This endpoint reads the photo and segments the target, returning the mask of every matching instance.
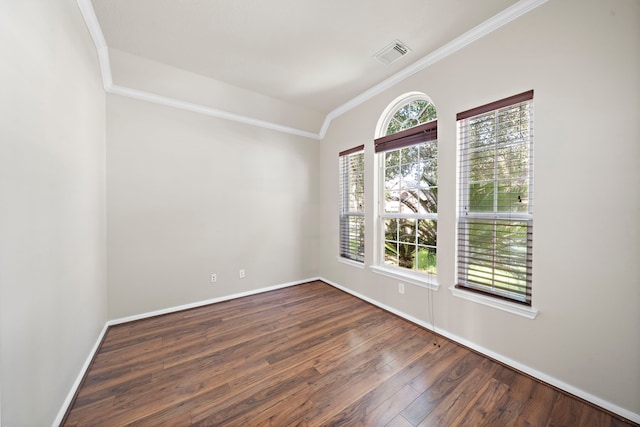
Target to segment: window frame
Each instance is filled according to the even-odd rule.
[[[365,158],[364,155],[364,144],[339,153],[339,233],[338,260],[345,263],[363,268],[365,260],[365,228],[364,169]],[[357,156],[361,156],[361,167],[355,171],[357,177],[360,181],[362,189],[361,194],[362,200],[362,204],[361,208],[351,209],[349,201],[351,197],[355,197],[354,188],[351,184],[351,175],[349,169],[352,159]],[[351,221],[356,218],[360,219],[359,229],[360,238],[353,240],[350,227]],[[345,248],[350,248],[354,242],[361,250],[352,251]]]
[[[458,186],[459,198],[457,229],[458,238],[456,252],[457,275],[454,295],[495,306],[533,319],[538,312],[532,308],[532,278],[533,204],[534,137],[533,124],[533,90],[526,92],[462,112],[457,115],[459,162]],[[520,144],[527,144],[528,152],[526,181],[527,185],[527,200],[526,211],[522,212],[500,209],[498,203],[501,193],[496,190],[500,181],[514,181],[517,177],[511,175],[500,177],[496,174],[498,162],[494,162],[493,180],[486,181],[495,185],[492,195],[492,210],[471,211],[471,181],[469,175],[470,156],[479,152],[492,150],[496,151],[505,146],[512,147]],[[497,141],[479,148],[468,147],[472,141],[465,132],[471,120],[491,113],[497,116],[502,110],[526,104],[528,113],[527,124],[528,131],[526,140],[512,144],[502,144]],[[480,233],[469,235],[469,225],[489,224],[493,226],[492,230],[491,257],[494,266],[507,267],[499,269],[492,267],[490,286],[470,279],[469,260],[476,260],[485,255],[474,255],[470,249],[469,236],[479,238]],[[526,228],[525,248],[526,252],[524,256],[512,249],[522,249],[521,244],[510,245],[512,241],[521,242],[517,237],[509,240],[509,255],[516,253],[516,262],[524,263],[520,266],[509,263],[496,262],[504,249],[501,244],[497,243],[501,236],[498,231],[500,221],[511,225],[502,225],[507,231],[514,223]],[[520,269],[524,268],[524,286],[520,285],[521,280],[517,278],[517,284],[508,284],[509,278],[496,280],[496,270],[504,272],[510,268],[518,270],[519,278],[523,273]],[[476,298],[470,297],[470,293],[476,293]],[[476,273],[475,277],[479,277],[480,273]],[[494,302],[502,299],[502,303]]]
[[[387,130],[391,121],[398,111],[407,105],[419,100],[424,100],[433,107],[433,103],[426,95],[419,92],[411,92],[396,99],[386,108],[381,117],[376,128],[375,150],[376,156],[377,187],[376,195],[377,199],[375,220],[376,224],[374,265],[370,266],[373,272],[414,284],[436,290],[438,289],[437,276],[437,255],[436,256],[436,273],[428,273],[416,270],[414,265],[414,269],[392,265],[385,263],[385,219],[414,219],[416,227],[420,219],[435,221],[436,231],[438,218],[437,207],[435,212],[411,214],[405,213],[385,213],[385,153],[434,141],[436,145],[436,155],[435,159],[437,162],[437,119],[421,123],[416,126],[386,135]],[[419,243],[416,239],[416,257]],[[437,254],[437,237],[434,247]],[[435,171],[437,177],[437,165]]]

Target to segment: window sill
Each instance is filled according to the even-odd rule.
[[[362,263],[338,256],[337,259],[338,262],[351,266],[362,269],[364,269],[364,263]]]
[[[400,280],[404,282],[423,287],[431,290],[438,291],[439,285],[435,276],[431,276],[410,272],[384,266],[374,265],[369,268],[375,273]]]
[[[449,289],[454,296],[474,302],[491,307],[533,320],[537,317],[538,310],[518,304],[498,299],[472,292],[459,289],[453,286],[449,287]]]

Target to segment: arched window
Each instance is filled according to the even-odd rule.
[[[438,197],[437,174],[437,113],[434,105],[424,93],[412,92],[398,98],[388,106],[379,120],[376,132],[375,148],[380,166],[378,217],[379,227],[377,268],[373,269],[384,274],[396,273],[406,280],[414,282],[434,284],[437,270],[437,207]]]

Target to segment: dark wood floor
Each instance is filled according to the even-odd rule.
[[[290,426],[456,426],[615,426],[630,425],[590,406],[402,319],[321,282],[320,281],[112,327],[108,331],[63,424],[67,426]]]

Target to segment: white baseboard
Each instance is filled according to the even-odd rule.
[[[264,288],[239,293],[202,301],[141,314],[107,321],[104,326],[88,356],[80,372],[70,390],[52,425],[54,427],[60,426],[73,399],[94,357],[100,346],[108,328],[111,326],[152,317],[207,305],[271,291],[301,284],[318,280],[323,280],[318,277],[314,277],[297,281],[289,282]]]
[[[490,350],[440,328],[434,326],[429,323],[386,305],[380,302],[327,279],[321,277],[320,280],[356,297],[379,307],[427,329],[432,330],[439,334],[460,344],[476,351],[502,363],[524,373],[564,391],[636,423],[640,423],[640,415],[623,408],[571,385],[528,366]]]
[[[80,385],[94,357],[100,346],[108,328],[108,324],[105,324],[80,371],[67,396],[52,425],[54,427],[60,426],[66,414],[67,410],[71,404]]]

